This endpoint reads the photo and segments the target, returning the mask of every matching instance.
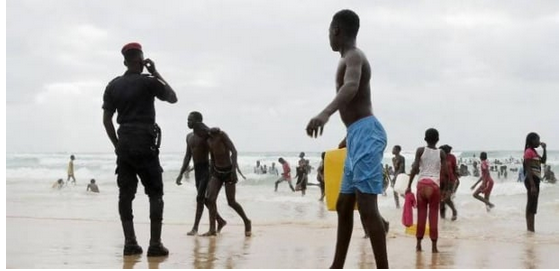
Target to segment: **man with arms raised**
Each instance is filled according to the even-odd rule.
[[[337,203],[338,223],[337,241],[334,258],[331,268],[343,268],[353,228],[353,211],[357,200],[359,212],[368,233],[375,257],[377,268],[388,268],[384,222],[378,210],[377,201],[377,195],[383,194],[383,173],[382,164],[383,152],[386,146],[386,134],[381,124],[373,115],[370,86],[371,70],[368,60],[362,51],[356,47],[356,38],[359,27],[359,17],[351,10],[342,10],[335,14],[329,27],[329,37],[331,48],[335,51],[340,52],[341,56],[336,74],[336,95],[333,101],[315,117],[311,119],[307,127],[307,135],[314,137],[320,135],[330,116],[338,110],[347,129],[347,136],[338,147],[347,147],[348,150],[344,168],[344,174]]]

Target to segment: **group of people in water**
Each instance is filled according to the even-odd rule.
[[[295,177],[296,181],[295,189],[292,183],[291,171],[290,164],[282,157],[279,158],[278,161],[282,166],[282,173],[279,178],[275,183],[275,193],[278,189],[278,185],[283,182],[287,182],[290,188],[294,192],[301,191],[302,196],[305,196],[307,188],[307,184],[312,184],[308,182],[308,176],[312,169],[313,168],[310,164],[309,160],[304,158],[306,153],[302,152],[299,155],[298,167],[297,165],[296,169],[296,173]],[[324,186],[319,185],[323,189],[324,191]],[[321,183],[321,181],[318,182]]]
[[[279,174],[278,169],[277,170],[275,162],[272,162],[271,166],[269,167],[268,168],[266,164],[261,164],[260,160],[256,160],[256,165],[254,169],[254,173],[257,174],[268,174],[276,176],[280,175]]]
[[[71,154],[69,163],[67,169],[67,180],[66,182],[61,178],[56,181],[52,184],[51,188],[59,190],[63,188],[71,183],[75,185],[76,185],[76,179],[74,175],[74,164],[75,156]],[[86,191],[90,191],[94,193],[99,193],[99,189],[95,179],[91,179],[89,184],[87,185],[86,190]]]

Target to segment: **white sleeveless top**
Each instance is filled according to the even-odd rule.
[[[428,178],[432,180],[439,186],[440,184],[441,154],[440,155],[441,150],[437,149],[433,149],[425,147],[419,163],[419,174],[418,181],[424,178]]]

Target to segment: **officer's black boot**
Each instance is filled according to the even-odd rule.
[[[133,255],[142,254],[143,251],[141,247],[137,243],[135,234],[134,229],[133,221],[122,221],[123,230],[125,237],[125,243],[123,251],[123,255],[127,256],[129,255]]]
[[[161,197],[150,197],[150,210],[151,230],[151,234],[150,245],[147,254],[148,257],[155,256],[166,256],[170,253],[163,245],[161,242],[162,222],[163,207],[164,203]]]
[[[164,247],[162,243],[161,242],[161,235],[162,225],[161,221],[156,221],[152,220],[151,223],[151,234],[150,245],[147,254],[148,257],[167,256],[169,253],[168,249]]]

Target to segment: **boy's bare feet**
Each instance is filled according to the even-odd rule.
[[[245,235],[246,237],[250,237],[252,233],[252,229],[251,220],[248,220],[248,223],[245,224]]]
[[[218,234],[214,231],[209,231],[201,235],[202,236],[206,237],[211,236],[215,236]]]
[[[224,220],[216,222],[218,223],[217,232],[220,233],[222,228],[227,225],[227,221]]]

